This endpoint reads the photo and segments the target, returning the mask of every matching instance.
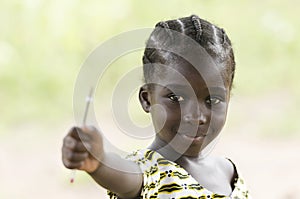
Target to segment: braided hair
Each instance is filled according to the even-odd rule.
[[[203,47],[206,51],[213,59],[216,64],[221,67],[221,71],[223,79],[228,83],[230,90],[231,88],[234,77],[235,67],[235,63],[234,56],[230,40],[223,29],[216,26],[205,20],[200,18],[196,15],[191,15],[191,16],[168,21],[164,21],[157,23],[154,30],[150,36],[146,44],[146,48],[144,52],[143,59],[143,63],[144,79],[146,83],[152,81],[154,76],[156,72],[160,70],[158,66],[151,63],[157,63],[166,64],[171,63],[177,59],[175,55],[172,53],[154,46],[159,46],[159,42],[168,42],[175,43],[172,37],[171,31],[176,31],[185,35],[191,38]],[[164,33],[164,39],[158,37],[157,31],[158,29],[166,31]]]

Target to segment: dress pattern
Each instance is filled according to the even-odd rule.
[[[243,179],[237,169],[237,177],[234,183],[234,188],[230,196],[227,196],[214,193],[208,190],[202,186],[184,169],[180,166],[174,162],[168,160],[163,157],[158,153],[154,151],[147,149],[142,149],[134,152],[127,156],[126,159],[136,162],[140,167],[143,173],[143,185],[141,193],[139,197],[141,199],[157,199],[155,198],[164,199],[250,199],[249,192],[245,184]],[[119,199],[113,192],[108,191],[108,194],[111,199]]]

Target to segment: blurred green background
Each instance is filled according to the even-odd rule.
[[[73,123],[72,101],[74,85],[82,63],[93,49],[106,40],[122,32],[145,27],[152,27],[159,21],[196,14],[224,28],[232,41],[237,64],[236,76],[232,102],[227,125],[225,131],[232,136],[247,137],[246,142],[252,139],[257,140],[287,142],[298,139],[300,131],[299,114],[300,93],[299,62],[300,43],[299,34],[300,29],[299,10],[300,2],[295,0],[282,1],[278,0],[253,1],[239,0],[224,1],[210,0],[167,0],[163,1],[155,0],[150,1],[132,0],[89,0],[85,1],[73,0],[60,1],[56,0],[0,0],[0,7],[0,122],[0,145],[5,148],[0,154],[0,172],[4,177],[0,182],[9,191],[0,190],[0,198],[25,198],[52,197],[51,190],[55,190],[58,196],[66,198],[74,198],[73,193],[77,193],[76,197],[81,198],[89,190],[86,185],[92,180],[84,178],[77,188],[70,188],[65,181],[67,172],[60,163],[60,148],[62,137]],[[46,177],[36,177],[37,174],[46,175],[52,179],[40,187],[41,193],[32,188]],[[264,192],[252,185],[258,197],[263,196]],[[26,185],[15,182],[17,177],[30,182]],[[134,58],[139,57],[134,63],[141,63],[141,57],[138,53]],[[133,65],[123,63],[123,67],[130,69]],[[112,84],[115,77],[111,76]],[[46,187],[51,188],[45,192]],[[121,73],[117,70],[114,74]]]

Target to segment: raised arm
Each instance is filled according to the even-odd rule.
[[[87,127],[81,128],[77,127],[73,127],[65,137],[63,142],[62,151],[62,160],[65,167],[72,169],[76,169],[85,171],[101,186],[117,194],[121,198],[134,198],[138,196],[142,188],[143,178],[138,165],[131,161],[124,159],[113,153],[106,153],[103,147],[103,139],[101,134],[95,127]]]

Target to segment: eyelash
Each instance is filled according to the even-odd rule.
[[[176,102],[180,102],[184,101],[184,97],[180,96],[181,95],[169,94],[168,97],[171,101]]]
[[[209,96],[205,101],[205,103],[209,105],[210,106],[219,104],[223,101],[225,101],[219,97],[213,96]],[[170,94],[169,93],[168,97],[171,101],[176,102],[183,102],[185,100],[183,96],[180,95]],[[213,103],[211,102],[214,101]]]
[[[224,100],[218,97],[212,96],[211,96],[209,97],[204,101],[210,106],[213,105],[216,105],[222,102]],[[216,100],[215,101],[212,105],[212,103],[211,104],[212,100]]]

